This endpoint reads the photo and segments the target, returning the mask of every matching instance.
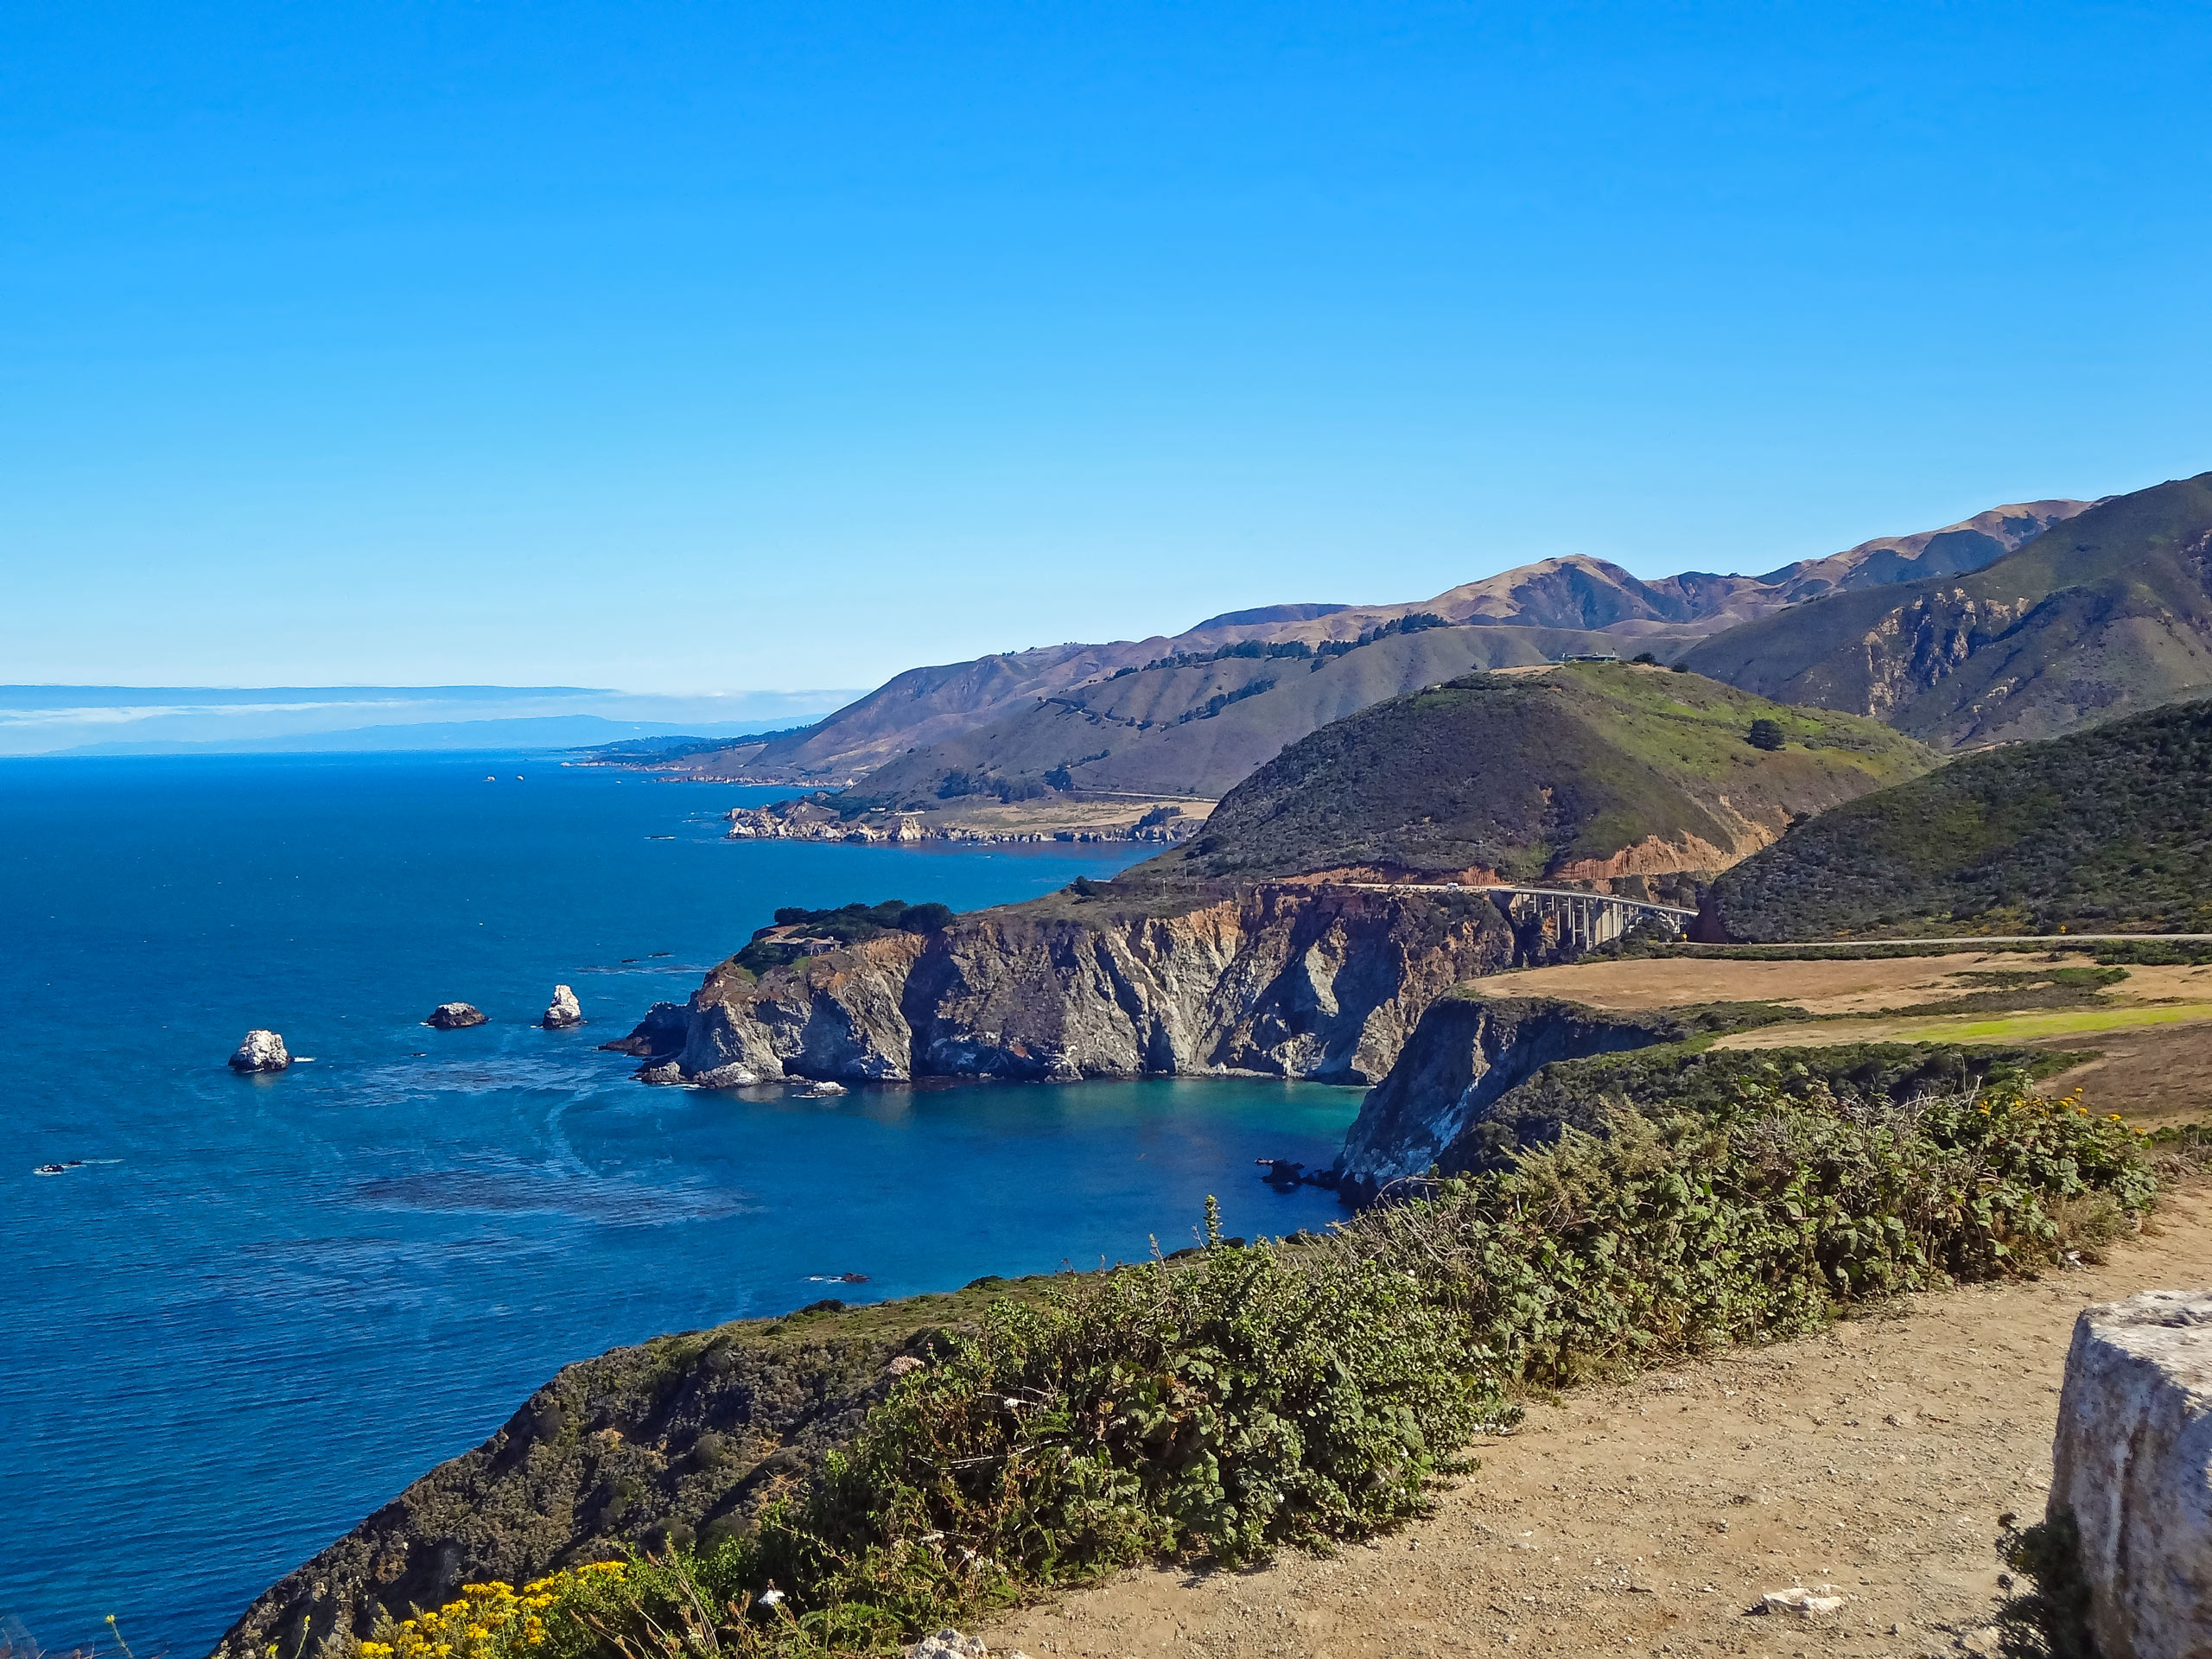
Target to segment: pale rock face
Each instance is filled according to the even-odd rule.
[[[2050,1516],[2071,1512],[2080,1530],[2082,1569],[2091,1589],[2093,1630],[2105,1659],[2145,1659],[2212,1653],[2212,1290],[2152,1292],[2084,1311],[2078,1319],[2067,1364],[2056,1441]]]
[[[1367,1084],[1385,1075],[1430,1001],[1464,978],[1511,965],[1516,946],[1510,926],[1486,900],[1449,917],[1390,894],[1277,887],[1169,918],[1103,912],[1095,921],[981,916],[927,936],[898,933],[821,955],[760,977],[720,968],[690,1001],[677,1064],[689,1079],[736,1064],[766,1081],[804,1078],[851,1083],[959,1076],[1041,1080],[1151,1075],[1261,1075]]]
[[[548,1029],[572,1029],[584,1023],[580,1004],[571,987],[566,984],[556,984],[550,1001],[543,1017],[542,1025]]]
[[[473,1005],[460,1001],[441,1003],[424,1021],[426,1025],[442,1030],[451,1030],[474,1027],[486,1023],[486,1016]]]
[[[248,1032],[228,1063],[232,1069],[241,1073],[274,1072],[287,1069],[292,1062],[281,1035],[270,1030],[257,1028]]]

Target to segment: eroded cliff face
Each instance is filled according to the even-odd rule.
[[[1395,1180],[1418,1176],[1440,1164],[1448,1171],[1469,1166],[1464,1150],[1476,1141],[1486,1114],[1503,1097],[1550,1063],[1647,1046],[1681,1035],[1677,1024],[1664,1018],[1612,1013],[1569,1002],[1529,999],[1490,999],[1462,994],[1433,1001],[1389,1074],[1367,1097],[1348,1135],[1338,1167],[1339,1192],[1351,1203],[1366,1202]]]
[[[677,1068],[668,1077],[713,1082],[804,1078],[851,1082],[964,1076],[1035,1080],[1164,1074],[1253,1074],[1354,1084],[1382,1078],[1430,1002],[1459,981],[1514,965],[1515,929],[1485,896],[1341,892],[1265,886],[1243,897],[1168,916],[1106,910],[1097,917],[1036,918],[1016,910],[978,913],[931,935],[890,935],[754,977],[729,963],[713,971],[684,1010],[679,1042],[671,1010],[648,1018],[625,1046]]]

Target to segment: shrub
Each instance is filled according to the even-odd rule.
[[[581,1659],[888,1652],[907,1632],[1155,1556],[1242,1564],[1279,1545],[1319,1546],[1372,1533],[1423,1510],[1431,1483],[1485,1425],[1512,1421],[1514,1391],[1648,1365],[1730,1341],[1765,1340],[1822,1325],[1852,1302],[2029,1268],[2141,1211],[2154,1188],[2132,1130],[2006,1083],[1974,1093],[1898,1101],[1837,1098],[1816,1077],[1745,1083],[1699,1109],[1611,1110],[1600,1135],[1570,1132],[1502,1171],[1434,1182],[1421,1198],[1365,1210],[1325,1239],[1247,1246],[1223,1239],[1211,1204],[1203,1250],[1062,1281],[1043,1300],[1000,1300],[938,1364],[905,1376],[810,1484],[771,1499],[753,1529],[713,1547],[556,1574],[515,1592],[481,1585],[425,1621],[381,1624],[356,1659],[508,1659],[536,1649]]]
[[[956,912],[938,901],[910,906],[899,899],[889,899],[871,906],[857,902],[830,909],[812,910],[794,906],[779,907],[773,913],[773,926],[755,931],[752,939],[734,958],[738,965],[757,975],[804,959],[814,947],[785,943],[767,937],[778,927],[799,926],[810,929],[812,934],[847,944],[856,944],[894,931],[927,934],[950,925]]]

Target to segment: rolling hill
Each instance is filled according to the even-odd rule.
[[[1694,670],[1777,700],[1868,714],[1940,747],[2037,739],[2162,703],[2212,683],[2212,472],[2104,500],[1973,572],[1831,594],[1725,632],[1694,648],[1687,659]]]
[[[1928,770],[1936,758],[1919,745],[1868,719],[1775,704],[1699,677],[1629,664],[1577,664],[1533,671],[1478,674],[1365,709],[1294,743],[1224,798],[1199,840],[1155,861],[1160,869],[1211,878],[1298,876],[1331,871],[1605,882],[1666,880],[1722,869],[1777,839],[1796,815],[1816,813]],[[1764,751],[1748,741],[1754,720],[1775,721],[1782,747]]]
[[[1397,632],[1334,654],[1236,655],[1196,662],[1173,658],[1033,702],[996,721],[896,758],[868,774],[856,791],[889,805],[920,807],[944,798],[948,785],[1002,789],[1019,795],[1052,787],[1095,793],[1217,798],[1293,741],[1370,705],[1476,671],[1548,664],[1563,653],[1610,646],[1604,638],[1581,632],[1462,624]],[[1302,642],[1236,649],[1286,653],[1303,651]],[[1657,643],[1687,645],[1687,636],[1661,635]]]
[[[867,793],[912,799],[957,772],[1039,776],[1063,766],[1093,788],[1212,796],[1302,734],[1373,701],[1473,670],[1534,664],[1573,652],[1660,651],[1675,656],[1698,639],[1816,596],[1978,569],[2090,505],[2055,499],[1996,507],[1942,530],[1881,538],[1756,576],[1689,573],[1648,582],[1607,561],[1579,556],[1540,561],[1416,601],[1386,605],[1285,604],[1222,613],[1175,636],[1100,644],[1072,643],[911,670],[807,728],[675,759],[677,768],[697,776],[837,789],[865,778]],[[1206,656],[1234,645],[1343,647],[1420,618],[1512,632],[1509,639],[1424,638],[1419,647],[1361,653],[1357,671],[1276,674],[1255,692],[1256,672],[1160,673],[1146,665]],[[1245,693],[1255,706],[1214,705],[1226,693]],[[933,747],[881,779],[876,770]],[[1108,681],[1135,672],[1143,683]]]
[[[1750,942],[1970,933],[2212,931],[2212,701],[2196,699],[2062,737],[1961,758],[1919,779],[1866,796],[1813,820],[1721,877],[1708,894],[1700,929],[1711,937]]]

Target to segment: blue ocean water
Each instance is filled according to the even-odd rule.
[[[874,1299],[1144,1253],[1186,1243],[1205,1193],[1219,1192],[1230,1230],[1281,1232],[1335,1214],[1327,1194],[1268,1191],[1252,1166],[1262,1153],[1325,1162],[1357,1105],[1354,1091],[1236,1081],[868,1090],[831,1103],[651,1089],[627,1081],[633,1062],[595,1050],[658,999],[681,999],[778,906],[898,897],[967,907],[1032,895],[1128,861],[1128,854],[1071,849],[925,851],[721,841],[718,814],[755,792],[559,766],[543,754],[0,761],[0,1005],[12,1062],[1,1118],[0,1607],[50,1649],[92,1643],[111,1612],[140,1653],[202,1654],[257,1592],[438,1461],[478,1443],[559,1365],[621,1343],[838,1295]],[[253,1025],[274,1027],[308,1063],[272,1078],[237,1078],[223,1062]],[[574,984],[590,1023],[574,1033],[533,1027],[556,980]],[[441,1033],[418,1022],[445,999],[477,1002],[492,1025]],[[84,1166],[41,1179],[34,1166],[73,1159]],[[855,1288],[816,1281],[844,1271],[869,1275]]]

